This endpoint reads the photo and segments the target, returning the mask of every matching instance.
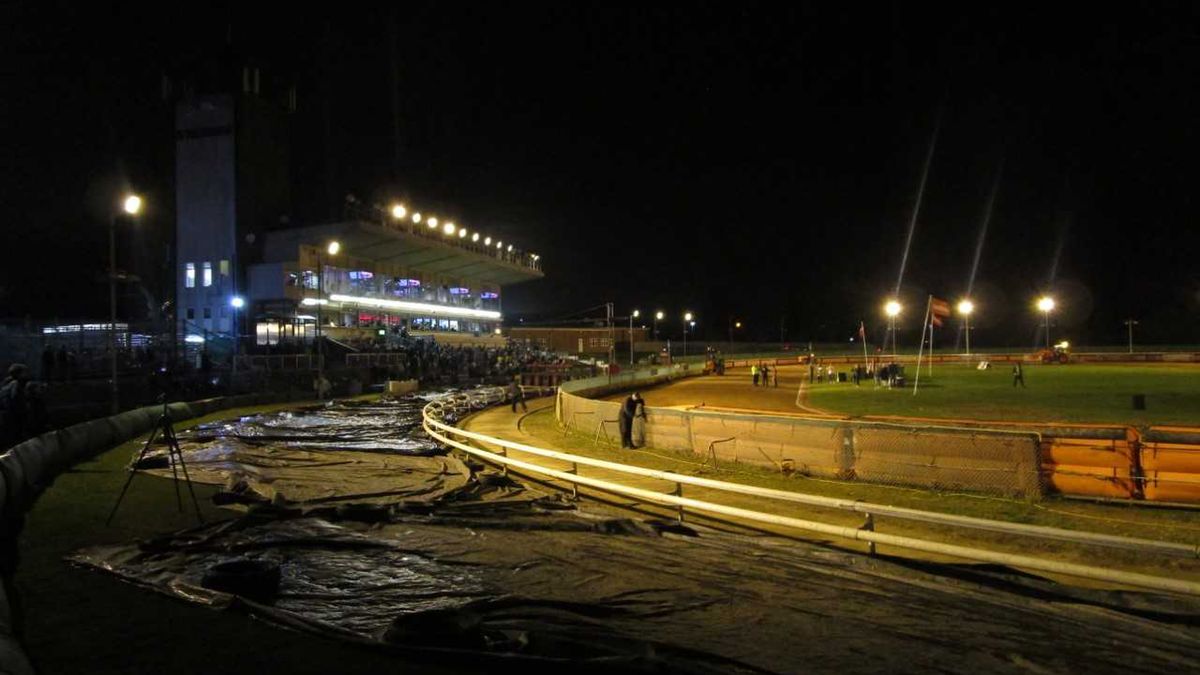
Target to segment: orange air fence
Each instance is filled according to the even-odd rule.
[[[1174,429],[1167,435],[1171,440],[1157,440],[1164,436],[1162,428],[1152,427],[1143,433],[1129,427],[1125,439],[1104,439],[1043,436],[1042,451],[1042,466],[1045,485],[1048,491],[1061,493],[1065,495],[1193,504],[1200,504],[1200,429]]]
[[[1042,484],[1046,493],[1080,497],[1138,500],[1200,505],[1200,427],[1154,426],[1140,431],[1132,427],[1089,424],[1062,424],[907,418],[912,421],[1005,429],[1019,429],[1035,431],[1041,435],[1041,468]],[[872,418],[900,422],[906,418],[879,416]]]

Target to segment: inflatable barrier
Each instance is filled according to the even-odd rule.
[[[1143,487],[1145,499],[1154,501],[1188,503],[1192,504],[1200,503],[1200,474],[1159,471],[1146,471]]]
[[[1044,480],[1047,491],[1074,496],[1083,496],[1113,499],[1133,499],[1138,492],[1136,484],[1128,468],[1124,469],[1115,468],[1105,469],[1096,467],[1060,464],[1046,465],[1044,472]]]

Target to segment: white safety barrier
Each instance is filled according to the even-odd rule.
[[[1161,591],[1200,595],[1200,583],[976,548],[876,532],[874,516],[884,516],[1031,537],[1189,557],[1200,557],[1200,546],[1130,538],[951,515],[762,488],[637,467],[554,451],[462,430],[444,422],[442,413],[449,405],[436,400],[423,409],[423,427],[431,438],[490,462],[563,481],[574,486],[582,485],[679,509],[681,518],[685,509],[867,542],[873,552],[876,543],[960,558]],[[801,519],[682,497],[683,485],[857,512],[866,515],[865,525],[855,528]],[[675,484],[674,493],[662,493],[579,475],[580,465],[666,481]],[[508,450],[571,463],[571,471],[555,469],[508,456]],[[497,446],[503,450],[495,452],[468,444],[465,440]]]

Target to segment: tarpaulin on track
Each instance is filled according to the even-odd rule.
[[[384,505],[405,501],[430,501],[466,487],[471,471],[456,458],[444,455],[419,428],[421,399],[412,397],[395,402],[378,404],[342,402],[326,406],[244,417],[240,419],[207,424],[179,434],[179,444],[189,476],[195,482],[224,485],[230,501],[262,502],[310,508],[332,502]],[[172,475],[165,445],[158,444],[138,468],[167,478]]]
[[[204,588],[203,577],[217,563],[248,559],[279,567],[278,594],[235,604],[265,618],[326,635],[373,642],[409,652],[553,659],[680,672],[822,671],[835,672],[947,671],[980,673],[1042,670],[1153,672],[1200,667],[1200,638],[1194,625],[1196,606],[1154,596],[1086,591],[1075,598],[1056,585],[1010,573],[994,579],[959,567],[965,579],[936,573],[950,568],[932,565],[928,570],[804,544],[703,530],[691,537],[674,526],[538,510],[533,502],[524,512],[444,514],[373,526],[311,518],[240,521],[195,529],[142,545],[99,547],[80,552],[74,559],[192,601],[229,607],[231,596]],[[1156,608],[1167,620],[1153,620],[1121,609],[1130,605]]]
[[[281,496],[235,520],[203,526],[142,543],[91,547],[72,556],[74,561],[186,600],[253,614],[285,626],[436,661],[493,659],[522,667],[565,663],[575,670],[679,672],[1092,672],[1162,672],[1200,669],[1200,602],[1188,598],[1071,588],[1002,568],[893,561],[780,538],[639,519],[593,504],[578,509],[559,496],[449,457],[413,455],[392,441],[418,444],[426,455],[437,450],[415,432],[414,400],[391,405],[327,408],[208,426],[188,435],[183,449],[195,474],[257,476]],[[319,484],[345,487],[332,499],[317,494]],[[427,469],[403,470],[387,462],[429,462]],[[350,451],[338,450],[341,431],[358,444]],[[378,479],[386,482],[386,495],[361,487]]]

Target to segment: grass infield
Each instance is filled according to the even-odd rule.
[[[902,389],[876,388],[872,380],[864,380],[860,386],[844,383],[806,385],[809,405],[826,411],[856,416],[871,415],[1052,422],[1083,422],[1134,425],[1166,424],[1200,426],[1200,365],[1183,364],[1173,365],[1035,365],[1024,367],[1025,388],[1013,386],[1012,366],[998,364],[985,371],[964,365],[934,365],[932,377],[923,365],[917,395],[913,395],[914,366],[906,367],[908,386]],[[1133,409],[1133,395],[1144,394],[1146,410]]]

